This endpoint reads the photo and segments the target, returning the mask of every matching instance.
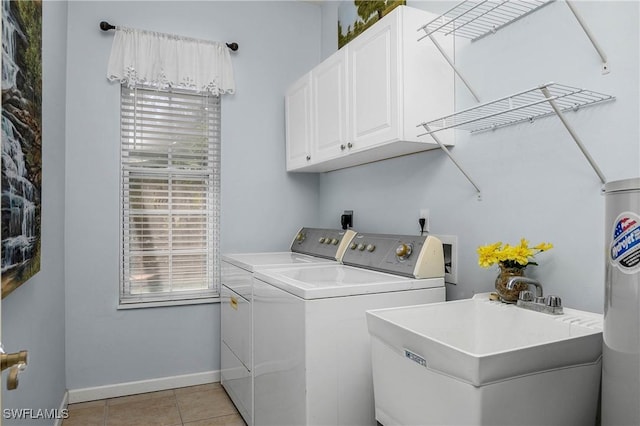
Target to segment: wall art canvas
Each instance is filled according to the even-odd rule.
[[[40,270],[40,259],[42,164],[41,152],[42,132],[42,30],[42,4],[41,0],[21,1],[2,0],[2,103],[1,126],[2,131],[1,198],[1,265],[2,299]]]
[[[383,0],[379,1],[367,0],[356,0],[354,1],[341,1],[338,10],[338,48],[342,47],[352,40],[396,7],[400,5],[406,5],[406,0]]]

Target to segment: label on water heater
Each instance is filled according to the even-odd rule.
[[[612,241],[609,253],[610,259],[613,264],[619,268],[622,272],[632,274],[640,271],[640,216],[632,212],[622,212],[616,219],[612,231]]]

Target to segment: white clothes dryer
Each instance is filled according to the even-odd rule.
[[[376,425],[370,351],[365,311],[375,309],[445,301],[443,248],[441,242],[433,237],[368,234],[358,233],[343,256],[343,264],[328,264],[255,271],[253,288],[254,334],[254,425]]]
[[[249,426],[253,425],[253,314],[252,310],[253,290],[253,273],[258,270],[296,266],[305,267],[321,264],[337,264],[356,232],[343,230],[308,228],[302,228],[295,236],[291,245],[291,251],[283,252],[228,254],[222,256],[221,317],[221,383],[245,421]]]

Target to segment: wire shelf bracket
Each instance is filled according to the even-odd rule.
[[[459,69],[454,62],[445,51],[435,38],[430,34],[428,36],[435,46],[440,53],[452,68],[456,74],[467,88],[477,102],[481,102],[479,97],[471,85]]]
[[[477,192],[477,197],[478,201],[481,201],[481,191],[479,187],[475,182],[465,170],[455,157],[441,141],[434,131],[432,131],[427,123],[422,123],[421,127],[422,125],[431,137],[438,145],[471,184],[473,185]]]
[[[426,132],[418,135],[419,137],[429,135],[433,138],[476,189],[480,193],[479,188],[434,134],[440,131],[454,128],[466,130],[472,133],[481,132],[524,122],[532,122],[539,118],[556,115],[560,120],[603,184],[607,181],[605,177],[573,128],[567,120],[564,114],[569,111],[576,111],[580,108],[614,100],[615,96],[551,82],[505,97],[463,110],[447,116],[421,123],[416,127],[423,127]]]
[[[606,54],[587,25],[578,12],[572,0],[564,0],[592,44],[596,51],[600,57],[602,62],[602,74],[608,74],[610,70]]]

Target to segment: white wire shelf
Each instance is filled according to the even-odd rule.
[[[473,40],[477,40],[502,28],[554,1],[555,0],[494,0],[474,1],[468,0],[460,3],[417,30],[426,32],[419,40],[428,37],[436,32],[448,35],[452,34],[461,37]]]
[[[471,108],[434,120],[421,123],[416,127],[422,127],[427,131],[417,136],[429,135],[436,141],[440,147],[478,192],[478,199],[481,199],[481,191],[479,187],[435,133],[444,130],[454,128],[466,129],[472,132],[484,131],[535,119],[555,114],[560,120],[603,184],[606,182],[606,178],[570,124],[564,116],[564,112],[573,111],[583,107],[614,100],[615,96],[555,83],[548,83],[525,91]]]
[[[530,122],[556,113],[550,101],[554,101],[561,112],[574,111],[580,108],[597,104],[603,102],[614,100],[615,96],[588,90],[555,83],[548,83],[522,92],[460,111],[450,115],[418,124],[427,130],[421,136],[452,128],[467,130],[473,133],[494,129],[523,122]],[[547,96],[544,89],[548,92]]]

